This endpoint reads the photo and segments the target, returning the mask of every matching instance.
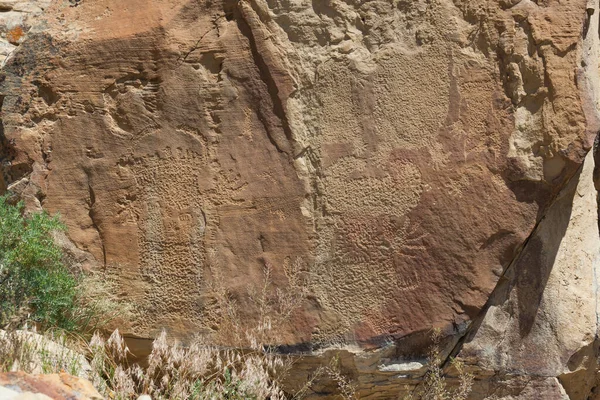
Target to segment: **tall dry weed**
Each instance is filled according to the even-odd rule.
[[[17,330],[0,330],[0,372],[23,371],[29,373],[57,373],[63,371],[86,378],[91,376],[91,368],[84,356],[73,347],[82,348],[74,345],[76,341],[80,342],[78,337],[61,331],[55,332],[47,331],[42,335],[32,330],[25,328]]]
[[[428,356],[429,368],[422,383],[415,388],[412,393],[404,397],[404,400],[466,400],[471,391],[473,383],[473,375],[464,371],[464,365],[459,360],[451,359],[452,366],[457,370],[459,382],[458,388],[450,388],[443,369],[444,361],[441,354],[441,331],[437,329],[432,332],[432,344]]]
[[[90,345],[91,366],[98,372],[95,384],[107,397],[119,399],[131,399],[142,394],[147,394],[155,399],[284,399],[285,395],[279,384],[278,375],[285,362],[283,357],[258,349],[253,349],[244,351],[220,348],[206,344],[197,339],[185,347],[177,343],[170,344],[164,331],[155,340],[145,368],[138,365],[128,365],[127,358],[129,351],[118,331],[115,331],[107,341],[99,335],[95,335]]]
[[[191,399],[195,400],[256,399],[282,400],[288,398],[301,399],[308,393],[313,383],[322,378],[327,378],[336,384],[342,399],[356,399],[355,389],[349,380],[342,374],[336,358],[329,364],[316,370],[297,393],[284,393],[282,382],[298,357],[279,354],[274,346],[280,339],[279,334],[306,297],[309,291],[302,276],[302,266],[300,260],[283,265],[288,284],[286,290],[275,288],[272,282],[273,267],[267,263],[264,268],[264,280],[258,290],[248,289],[248,298],[255,308],[258,316],[253,324],[243,323],[240,316],[240,307],[226,288],[218,273],[214,272],[214,282],[210,289],[211,299],[207,314],[207,326],[213,326],[214,337],[200,336],[185,344],[169,340],[165,330],[154,340],[151,352],[144,366],[129,363],[130,352],[122,335],[117,329],[107,338],[97,331],[88,342],[77,336],[64,342],[86,354],[84,372],[66,367],[74,359],[68,357],[53,363],[43,372],[50,373],[66,370],[72,374],[87,377],[106,398],[121,400],[134,399],[145,393],[155,399]],[[22,369],[32,371],[27,365],[39,364],[39,355],[47,350],[35,346],[18,336],[9,335],[4,338],[0,335],[0,366],[5,370]],[[98,309],[110,311],[111,302],[98,305]],[[95,298],[92,284],[89,298]]]
[[[286,291],[274,287],[272,280],[273,267],[265,262],[263,282],[258,290],[248,289],[248,298],[256,310],[258,316],[253,324],[243,323],[240,316],[240,307],[226,287],[218,269],[213,270],[213,282],[209,288],[210,298],[206,311],[206,324],[215,334],[211,337],[198,337],[186,345],[169,341],[164,331],[155,339],[146,367],[127,364],[128,349],[117,331],[105,342],[100,335],[95,335],[90,346],[91,364],[101,380],[95,386],[102,387],[106,396],[118,399],[130,399],[141,394],[148,394],[154,399],[265,399],[276,400],[289,398],[300,399],[304,397],[313,383],[324,376],[335,382],[343,399],[356,399],[355,389],[348,379],[342,374],[336,361],[316,370],[300,391],[294,394],[284,392],[282,382],[297,358],[280,354],[273,345],[280,340],[279,334],[308,295],[309,290],[303,277],[301,261],[288,262],[283,267],[287,280]]]

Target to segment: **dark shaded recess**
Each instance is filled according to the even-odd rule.
[[[386,334],[370,338],[366,341],[360,341],[359,344],[373,348],[381,348],[388,345],[393,342],[395,347],[394,356],[399,359],[422,359],[433,346],[432,335],[432,331],[428,329],[418,331],[405,335],[396,337],[390,334]],[[307,354],[324,349],[326,346],[317,343],[307,342],[300,343],[273,346],[277,353],[284,354]],[[440,349],[448,348],[454,341],[453,336],[444,336],[438,344]],[[450,328],[455,331],[455,326]]]
[[[318,0],[312,0],[312,7],[314,12],[319,16],[325,15],[333,20],[342,16],[339,11],[332,7],[328,1]],[[400,9],[400,4],[398,6]]]
[[[44,102],[49,106],[50,106],[57,102],[60,98],[60,94],[54,91],[52,87],[46,83],[39,80],[35,80],[32,82],[38,89],[38,96],[43,99]]]
[[[576,192],[576,186],[565,192],[553,202],[544,207],[545,212],[551,206],[555,207],[560,211],[553,215],[552,226],[553,234],[544,236],[547,240],[542,243],[541,239],[536,235],[538,226],[544,219],[545,213],[539,218],[538,222],[530,235],[525,241],[510,264],[506,269],[498,281],[488,300],[465,334],[458,342],[447,358],[446,363],[460,352],[464,344],[474,339],[490,307],[505,304],[509,299],[512,292],[516,292],[517,309],[514,317],[518,319],[520,336],[527,337],[535,324],[541,301],[556,258],[557,253],[569,223],[572,209],[573,198]],[[581,166],[571,179],[578,181],[582,170]],[[518,196],[520,195],[527,199],[527,194],[513,189]],[[568,180],[563,187],[567,188]]]
[[[584,22],[583,31],[583,38],[587,37],[587,36],[591,22],[591,19],[595,11],[593,7],[588,7],[586,10],[587,15]]]
[[[592,150],[593,152],[594,163],[593,178],[594,186],[596,191],[600,192],[600,132],[598,132],[595,138]],[[600,212],[600,194],[597,198],[598,209]],[[599,233],[600,231],[600,218],[598,223]]]
[[[219,57],[213,52],[207,52],[202,54],[200,58],[200,62],[207,70],[213,74],[217,74],[221,71],[222,67],[223,58]]]
[[[238,0],[224,0],[223,3],[223,10],[225,14],[226,20],[231,21],[235,19],[240,17],[237,7]]]
[[[393,341],[396,347],[395,352],[395,356],[399,359],[422,359],[431,349],[434,345],[432,337],[433,331],[429,329],[425,330],[414,332],[402,337],[397,338]],[[442,349],[447,348],[450,344],[454,340],[452,336],[443,336],[436,345],[437,348]],[[455,327],[453,326],[451,331],[455,331]]]
[[[0,195],[6,194],[5,193],[8,185],[7,166],[9,166],[14,154],[14,150],[13,146],[9,143],[4,134],[4,129],[2,124],[0,120],[0,171],[1,169],[0,178]],[[1,98],[2,102],[4,99],[4,95]],[[0,108],[1,111],[1,105]]]
[[[265,102],[259,98],[255,99],[258,106],[258,116],[265,128],[271,142],[279,152],[287,153],[278,142],[275,134],[271,130],[279,128],[270,123],[268,114],[271,113],[275,116],[287,140],[290,144],[294,142],[293,137],[282,102],[279,97],[279,89],[270,69],[259,50],[252,29],[243,16],[236,1],[233,7],[233,1],[227,0],[224,5],[224,9],[227,19],[231,15],[236,22],[239,30],[243,36],[247,38],[250,46],[253,59],[259,73],[261,79],[266,86],[268,94],[271,100],[272,110],[265,110]],[[257,93],[250,91],[255,97]]]
[[[506,173],[501,175],[503,175],[506,186],[514,193],[517,201],[524,203],[536,203],[538,211],[536,220],[537,219],[538,223],[545,214],[548,205],[552,203],[552,187],[546,183],[526,180],[511,180]],[[507,163],[509,164],[509,170],[511,167],[511,163],[515,161],[515,159],[507,159]]]

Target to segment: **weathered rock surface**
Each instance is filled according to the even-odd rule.
[[[102,400],[103,398],[96,390],[89,381],[64,373],[43,375],[45,374],[32,375],[21,372],[10,372],[8,373],[0,373],[0,395],[2,399],[27,400],[44,400],[48,399],[59,400]]]
[[[290,293],[302,286],[303,300],[280,332],[279,343],[293,350],[351,349],[348,368],[373,398],[386,398],[411,378],[414,358],[423,354],[431,327],[441,327],[448,336],[448,350],[475,361],[482,374],[503,376],[506,398],[527,398],[528,393],[588,393],[594,385],[590,368],[595,361],[597,220],[590,162],[582,163],[598,130],[598,5],[596,1],[468,0],[187,1],[181,0],[86,1],[49,3],[45,12],[30,11],[23,26],[25,36],[9,43],[17,47],[2,67],[2,186],[20,194],[30,208],[61,212],[83,267],[102,269],[120,285],[122,296],[135,305],[136,315],[128,328],[130,336],[150,337],[164,326],[181,338],[218,329],[218,310],[212,294],[219,285],[240,305],[242,324],[253,325],[260,311],[248,296],[248,287],[260,290],[267,265],[274,286]],[[519,376],[537,377],[522,383]],[[0,26],[14,27],[0,18]]]
[[[15,361],[12,365],[8,366],[11,371],[26,371],[32,374],[42,374],[47,366],[51,365],[56,370],[64,369],[75,375],[84,378],[92,378],[92,368],[84,356],[65,346],[65,342],[64,338],[57,337],[52,339],[31,331],[19,330],[7,332],[0,329],[0,349],[11,349],[22,348],[24,353],[28,356],[21,357],[19,362]],[[3,352],[3,354],[10,354],[10,352]]]
[[[530,238],[518,258],[505,274],[489,301],[485,317],[473,325],[473,335],[469,335],[459,354],[462,358],[477,365],[476,373],[489,376],[495,374],[526,377],[556,377],[571,399],[586,399],[597,384],[596,379],[598,349],[597,336],[598,331],[597,274],[600,258],[600,238],[598,233],[597,196],[593,181],[593,156],[590,152],[581,171],[560,194]],[[502,382],[495,382],[495,391]]]

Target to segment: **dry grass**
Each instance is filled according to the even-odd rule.
[[[0,367],[4,370],[24,370],[28,372],[40,372],[33,367],[41,363],[46,366],[41,372],[52,373],[63,371],[90,379],[99,392],[107,398],[120,400],[133,399],[145,393],[155,399],[233,399],[302,399],[315,382],[325,376],[337,383],[339,395],[344,399],[356,399],[354,388],[350,382],[341,372],[335,359],[328,365],[317,369],[297,393],[285,393],[281,383],[297,358],[278,354],[272,344],[278,342],[280,330],[300,306],[309,292],[302,278],[300,261],[283,265],[289,285],[285,291],[272,287],[272,266],[265,264],[264,281],[259,290],[248,290],[248,297],[259,313],[254,325],[242,324],[240,316],[240,308],[225,288],[217,272],[210,290],[212,300],[207,313],[207,326],[213,326],[213,336],[206,338],[199,337],[186,345],[169,341],[164,330],[155,340],[146,366],[128,363],[129,348],[117,329],[107,338],[96,332],[89,342],[74,336],[51,337],[78,351],[58,352],[52,362],[40,362],[40,354],[56,354],[51,339],[33,343],[27,335],[23,336],[14,331],[0,338]],[[89,278],[84,287],[82,298],[98,299],[96,288],[107,289],[96,279]],[[112,319],[113,300],[106,303],[96,303],[96,314]]]
[[[28,331],[20,330],[0,333],[0,371],[24,371],[30,373],[51,373],[66,372],[89,379],[107,399],[134,399],[143,394],[148,394],[154,399],[301,399],[313,382],[307,382],[302,391],[293,395],[286,394],[282,388],[280,381],[292,364],[292,359],[273,353],[262,347],[241,350],[221,348],[205,344],[198,340],[185,347],[176,343],[168,344],[166,332],[162,332],[154,342],[147,366],[131,365],[126,361],[129,351],[123,338],[116,329],[107,340],[97,332],[87,344],[81,338],[58,336],[47,337]],[[346,396],[350,387],[334,365],[317,370],[313,376],[315,379],[326,374],[339,381],[342,397],[354,400],[354,396]],[[71,350],[75,345],[79,351]]]
[[[0,371],[23,371],[31,373],[55,373],[63,371],[89,379],[105,398],[120,400],[134,399],[143,394],[150,395],[152,399],[233,400],[240,399],[304,399],[316,382],[326,379],[335,383],[338,397],[348,400],[358,399],[355,386],[341,371],[338,359],[334,357],[329,365],[318,367],[296,393],[285,393],[282,383],[297,358],[278,354],[272,344],[279,342],[278,334],[304,300],[309,291],[302,277],[301,266],[298,260],[295,264],[286,264],[284,269],[288,280],[288,289],[283,291],[273,287],[271,265],[265,265],[264,281],[259,290],[249,290],[248,297],[259,313],[254,325],[242,324],[238,306],[215,273],[215,283],[210,289],[212,301],[207,312],[208,326],[214,326],[212,337],[198,337],[186,345],[169,341],[164,330],[155,340],[145,367],[127,362],[130,354],[124,339],[116,329],[107,339],[97,332],[89,341],[71,334],[46,332],[42,336],[31,331],[12,329],[0,332]],[[453,360],[453,365],[458,372],[459,384],[457,388],[450,388],[443,371],[440,350],[441,333],[434,330],[432,347],[429,354],[430,367],[422,383],[404,400],[465,400],[472,389],[473,377],[465,372],[461,363]],[[95,276],[85,281],[80,295],[84,302],[92,303],[99,298],[104,298],[103,302],[94,303],[95,315],[109,320],[114,317],[115,301],[99,295],[106,292],[106,286]],[[221,340],[221,346],[214,345]]]
[[[82,343],[79,339],[64,333],[46,332],[42,335],[37,333],[33,330],[21,329],[22,330],[0,331],[0,372],[21,371],[29,373],[55,373],[63,371],[86,378],[90,378],[92,371],[85,357],[79,352],[73,349],[75,343]]]
[[[80,333],[89,335],[99,329],[105,329],[109,326],[114,326],[114,322],[118,320],[126,320],[131,318],[132,313],[131,306],[120,299],[116,294],[118,291],[118,286],[110,277],[103,273],[99,272],[83,273],[77,288],[77,302],[79,306],[74,315]]]
[[[222,349],[196,341],[186,347],[168,343],[166,333],[161,333],[154,343],[147,367],[143,368],[138,365],[129,366],[126,361],[128,350],[122,337],[115,331],[108,340],[103,340],[100,335],[95,335],[90,345],[91,364],[94,370],[100,372],[93,383],[108,397],[119,399],[130,399],[142,394],[148,394],[154,399],[280,399],[286,398],[277,378],[286,367],[284,358],[258,348],[242,351]]]
[[[458,373],[459,384],[457,389],[450,389],[443,370],[443,362],[440,349],[441,334],[441,330],[434,330],[432,336],[433,343],[429,352],[428,359],[430,366],[421,385],[417,386],[412,393],[404,397],[404,400],[466,400],[471,391],[474,379],[472,375],[464,371],[464,366],[459,360],[453,359],[452,365]]]
[[[227,346],[240,347],[256,347],[257,342],[265,346],[275,343],[280,343],[285,341],[281,334],[289,324],[291,316],[300,308],[310,291],[307,281],[303,275],[301,259],[293,261],[287,260],[282,267],[288,282],[285,290],[274,287],[272,279],[273,269],[269,262],[265,263],[263,271],[263,281],[258,289],[249,286],[247,290],[247,302],[246,306],[255,309],[257,317],[254,321],[249,322],[240,316],[241,307],[228,290],[218,266],[211,268],[212,281],[206,289],[207,299],[204,311],[204,324],[207,330],[212,332],[210,339],[211,343]]]

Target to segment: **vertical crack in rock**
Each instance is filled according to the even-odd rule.
[[[237,19],[240,32],[248,39],[254,61],[258,69],[261,79],[266,86],[271,101],[272,111],[279,121],[280,127],[274,125],[266,114],[264,100],[260,101],[258,113],[259,118],[264,126],[271,142],[279,152],[289,154],[291,150],[290,146],[294,141],[286,113],[285,101],[293,90],[293,84],[290,77],[284,69],[280,67],[273,50],[269,46],[269,37],[258,16],[251,5],[246,1],[239,1],[238,6],[239,15]],[[283,129],[284,137],[277,132],[278,128]]]
[[[107,260],[106,249],[103,237],[102,232],[98,224],[97,217],[95,210],[96,198],[95,192],[90,182],[89,172],[85,171],[88,179],[88,184],[87,184],[89,195],[89,210],[88,214],[91,222],[98,235],[100,242],[101,249],[103,258],[103,265],[105,269],[107,265]]]
[[[592,155],[561,186],[561,191],[555,195],[536,224],[498,280],[485,305],[473,320],[464,334],[460,336],[442,365],[447,366],[451,358],[459,355],[465,345],[474,339],[492,307],[506,304],[509,300],[514,287],[519,285],[518,279],[528,272],[522,269],[530,260],[525,257],[542,252],[539,241],[549,241],[544,232],[555,229],[555,225],[561,222],[554,220],[564,214],[563,209],[569,200],[569,207],[574,207],[575,201],[564,196],[572,192],[576,196],[584,197],[584,193],[579,193],[581,184],[585,193],[586,181],[590,185],[590,163],[594,161],[593,180],[596,191],[600,190],[600,171],[599,167],[600,155],[598,149],[600,134],[597,134]],[[586,116],[585,136],[589,138],[592,133],[599,132],[599,124],[598,95],[600,91],[600,80],[598,74],[598,37],[595,33],[599,27],[598,16],[592,17],[598,9],[598,0],[589,1],[586,11],[588,17],[584,27],[583,48],[581,66],[578,72],[577,80],[582,99],[582,106]],[[597,259],[585,259],[588,270],[592,275],[592,292],[595,293],[594,340],[587,345],[583,342],[570,357],[565,369],[567,372],[553,376],[572,398],[580,398],[582,386],[578,380],[587,379],[585,388],[590,388],[589,377],[595,370],[595,356],[597,355],[598,331]],[[545,261],[550,274],[555,274],[560,277],[560,264],[565,260],[552,259]],[[560,341],[565,332],[560,332],[561,328],[552,326],[556,338],[548,340]],[[548,243],[561,246],[564,239],[568,239],[565,230],[557,241]],[[531,332],[521,332],[521,339],[524,344]],[[542,294],[546,292],[548,282],[544,281],[540,288]],[[581,215],[573,217],[570,213],[565,219],[570,224],[572,218],[582,218]],[[568,300],[561,297],[552,301],[568,304]],[[573,178],[583,180],[575,189]],[[524,299],[519,298],[517,302],[520,309]],[[508,362],[516,365],[520,365],[518,360]],[[560,228],[558,232],[551,231],[553,235],[561,234]],[[563,350],[573,351],[572,347],[567,347]],[[590,361],[588,356],[590,352],[594,355]],[[600,208],[600,203],[596,197],[597,208]],[[600,225],[597,226],[598,233],[600,233]],[[553,271],[558,265],[559,271]],[[572,275],[576,272],[568,269]],[[580,211],[586,209],[584,205]],[[546,249],[550,251],[559,249]],[[549,358],[548,363],[553,363]],[[512,373],[517,373],[518,368]]]
[[[12,151],[12,147],[9,142],[4,135],[2,127],[3,125],[2,121],[0,120],[0,181],[0,194],[4,194],[6,192],[7,188],[10,183],[7,170],[10,165],[12,157],[11,155]],[[0,111],[1,113],[2,106],[0,102]]]
[[[594,163],[593,178],[594,187],[597,193],[596,200],[596,206],[600,217],[600,130],[595,137],[593,148],[593,159]],[[597,265],[594,265],[593,271],[594,273],[594,279],[593,284],[595,296],[594,300],[596,312],[596,333],[595,340],[593,344],[593,349],[597,360],[599,350],[600,336],[599,338],[600,331],[600,321],[599,286],[600,288],[599,281],[600,277],[598,271]],[[591,398],[597,390],[599,386],[598,381],[596,384],[591,387],[586,397],[587,398]],[[600,218],[597,219],[598,234],[600,235]],[[600,29],[600,24],[598,24],[598,25]],[[600,32],[598,36],[600,38]]]
[[[531,240],[539,230],[540,224],[547,218],[545,213],[538,221],[528,236],[519,247],[515,255],[498,280],[486,303],[477,316],[472,321],[469,326],[460,337],[442,364],[443,367],[447,366],[451,360],[459,354],[463,346],[466,341],[473,338],[477,332],[487,313],[491,306],[502,304],[507,301],[510,290],[515,284],[514,279],[517,275],[515,268]],[[573,178],[578,178],[583,167],[582,164],[575,174],[565,183],[564,188],[568,186]],[[558,194],[549,204],[545,211],[550,210],[557,200]]]
[[[593,175],[594,187],[599,195],[597,195],[596,202],[599,213],[600,215],[600,147],[600,132],[597,133],[592,150],[593,152],[594,166]],[[598,278],[599,280],[597,268],[594,268],[594,283],[596,295],[596,321],[599,328],[600,326],[600,315],[598,307]],[[599,235],[600,233],[600,218],[598,218],[597,224]],[[598,339],[598,331],[596,335]]]

